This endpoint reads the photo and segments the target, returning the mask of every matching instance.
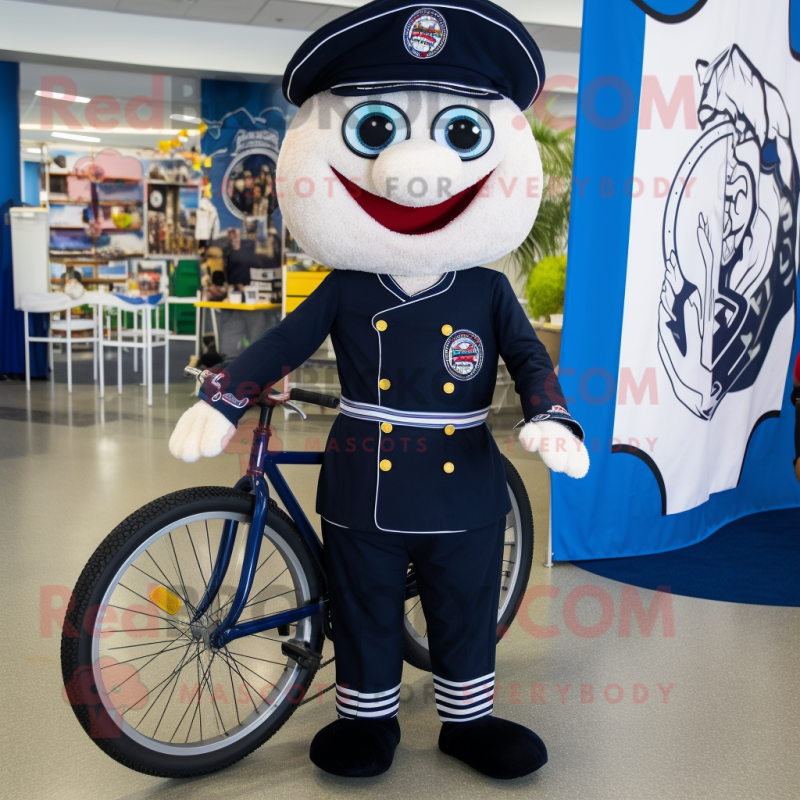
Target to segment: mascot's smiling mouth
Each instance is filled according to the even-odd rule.
[[[332,170],[351,196],[366,213],[382,226],[393,232],[410,235],[418,235],[434,232],[443,228],[464,212],[481,190],[493,171],[486,175],[473,185],[436,205],[421,207],[412,207],[399,204],[368,192],[331,167]]]

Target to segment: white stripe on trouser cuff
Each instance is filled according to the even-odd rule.
[[[492,713],[494,697],[494,672],[490,675],[464,682],[458,682],[442,679],[434,675],[434,683],[436,704],[440,719],[444,722],[466,722]]]
[[[368,421],[385,422],[413,427],[434,428],[443,428],[450,424],[457,429],[476,427],[484,423],[488,416],[489,407],[475,411],[467,412],[416,412],[404,411],[384,406],[354,401],[341,397],[339,409],[341,413],[354,418]]]
[[[340,718],[375,718],[395,716],[399,706],[400,684],[393,689],[374,693],[362,693],[337,684],[336,695],[336,705]]]

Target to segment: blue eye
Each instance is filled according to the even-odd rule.
[[[452,106],[441,111],[434,120],[431,131],[431,137],[435,141],[454,150],[464,161],[475,159],[487,152],[493,143],[494,135],[493,125],[486,115],[474,108],[466,106]]]
[[[390,145],[408,139],[410,135],[410,124],[404,112],[396,106],[386,103],[369,102],[357,106],[350,110],[344,119],[342,133],[345,143],[357,155],[368,158],[375,158]]]

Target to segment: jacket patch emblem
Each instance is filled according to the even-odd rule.
[[[444,345],[443,358],[446,369],[452,376],[459,380],[468,380],[474,378],[480,370],[484,357],[484,347],[480,338],[473,332],[466,330],[458,330],[449,336]]]

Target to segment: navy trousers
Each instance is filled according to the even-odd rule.
[[[505,517],[493,525],[461,533],[445,534],[373,534],[342,527],[323,521],[326,566],[336,658],[337,710],[341,718],[390,718],[397,714],[402,671],[406,576],[409,564],[414,566],[427,627],[437,708],[442,722],[469,721],[493,712],[496,633],[505,525]]]

